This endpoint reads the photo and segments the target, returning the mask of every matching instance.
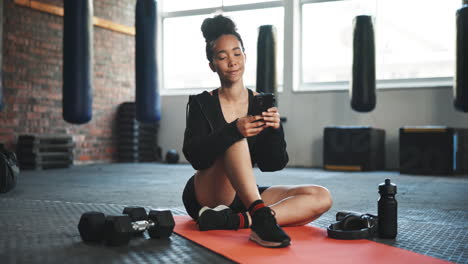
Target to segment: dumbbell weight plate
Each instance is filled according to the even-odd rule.
[[[100,212],[85,212],[81,217],[78,225],[78,229],[81,237],[83,241],[88,242],[98,242],[102,240],[104,236],[103,228],[105,223],[106,218],[104,214]]]
[[[148,216],[145,209],[146,208],[134,206],[129,206],[124,208],[122,213],[127,215],[130,216],[132,222],[140,221],[144,220],[148,220]]]
[[[148,219],[153,222],[154,222],[154,226],[153,226],[148,229],[148,233],[151,238],[166,238],[172,235],[173,230],[175,225],[175,222],[172,214],[170,210],[159,211],[157,210],[151,210],[148,215]]]
[[[106,244],[112,246],[116,246],[127,245],[129,242],[133,233],[133,229],[131,224],[131,220],[130,216],[126,215],[116,215],[112,216],[107,216],[105,220],[104,229],[104,239]]]

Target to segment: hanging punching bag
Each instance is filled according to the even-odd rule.
[[[454,105],[457,110],[465,112],[468,112],[468,31],[468,5],[465,5],[456,12],[456,67],[454,87],[453,89],[454,97]]]
[[[360,15],[354,18],[353,45],[352,79],[350,88],[351,104],[352,109],[359,112],[370,112],[375,108],[376,102],[375,51],[374,29],[371,16]]]
[[[2,76],[2,72],[1,68],[3,64],[2,63],[3,45],[3,1],[0,1],[0,111],[2,110],[3,106],[3,87]]]
[[[156,45],[157,15],[156,0],[138,0],[136,6],[136,27],[135,48],[136,52],[135,59],[136,81],[136,117],[138,121],[147,123],[159,121],[161,119],[160,98],[158,89],[157,76]]]
[[[77,124],[82,124],[91,120],[92,116],[92,90],[93,40],[93,11],[92,0],[75,0],[71,1],[64,1],[64,19],[63,42],[63,117],[66,122]]]
[[[257,46],[257,64],[256,87],[256,91],[260,93],[274,93],[277,101],[276,63],[276,30],[274,26],[270,25],[263,25],[259,27],[259,32]]]

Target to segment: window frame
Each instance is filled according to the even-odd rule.
[[[201,15],[209,15],[218,12],[231,12],[280,7],[284,8],[284,46],[283,59],[284,63],[283,70],[283,84],[278,90],[279,93],[311,93],[331,91],[348,91],[350,86],[350,81],[328,82],[302,82],[302,26],[302,10],[304,5],[317,3],[343,1],[349,1],[347,0],[273,0],[272,1],[207,8],[165,12],[159,12],[158,21],[158,55],[158,75],[160,91],[161,95],[185,95],[198,93],[208,89],[215,89],[216,87],[195,88],[165,89],[163,62],[164,60],[164,49],[163,45],[164,29],[164,20],[167,18]],[[435,77],[433,78],[423,78],[380,80],[376,80],[376,88],[380,90],[393,89],[412,89],[416,88],[453,87],[454,77]],[[159,7],[161,11],[162,0]]]

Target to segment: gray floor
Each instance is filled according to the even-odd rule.
[[[0,195],[0,263],[7,263],[220,263],[230,263],[226,259],[176,235],[167,240],[150,240],[146,237],[133,239],[128,247],[111,248],[100,245],[85,244],[81,242],[76,226],[80,216],[85,211],[98,210],[108,214],[120,212],[125,205],[138,205],[150,208],[170,208],[174,214],[185,214],[180,197],[185,182],[195,171],[188,165],[174,165],[147,163],[134,164],[116,164],[77,166],[69,169],[59,169],[39,171],[22,171],[17,188],[9,193]],[[331,210],[311,224],[324,228],[333,221],[335,213],[340,210],[350,210],[376,214],[378,197],[377,187],[385,178],[389,178],[398,185],[399,233],[396,240],[375,239],[376,241],[457,263],[468,263],[468,176],[425,176],[401,175],[397,172],[383,172],[349,173],[325,171],[317,169],[288,168],[279,172],[269,173],[256,172],[259,185],[294,184],[317,184],[327,187],[333,195],[334,204]]]

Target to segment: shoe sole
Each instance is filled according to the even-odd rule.
[[[288,240],[287,240],[280,242],[274,242],[262,240],[253,230],[250,235],[249,239],[255,242],[264,247],[273,248],[279,248],[286,247],[290,245],[290,241]]]

